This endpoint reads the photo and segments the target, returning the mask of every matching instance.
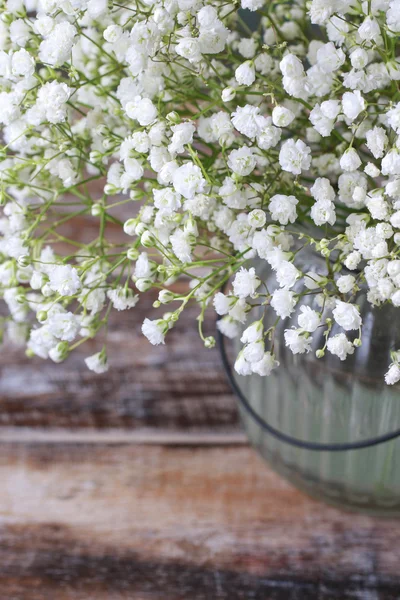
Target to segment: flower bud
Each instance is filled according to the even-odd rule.
[[[103,211],[103,207],[98,203],[96,203],[92,205],[91,210],[91,215],[95,217],[97,217],[101,215]]]
[[[48,314],[47,311],[43,310],[42,310],[37,313],[37,319],[40,323],[44,323],[47,319],[48,318]]]
[[[131,247],[127,252],[127,258],[132,261],[136,261],[137,260],[139,256],[139,250],[138,252],[137,248]]]
[[[149,231],[146,231],[142,234],[141,239],[141,244],[146,248],[150,248],[156,245],[156,239],[154,235]]]
[[[121,190],[115,186],[111,184],[106,184],[104,188],[104,193],[109,196],[117,195]]]
[[[173,293],[169,290],[164,289],[159,292],[159,294],[158,299],[160,303],[165,304],[169,303],[175,299],[175,294]]]
[[[150,279],[144,278],[140,278],[136,279],[135,284],[136,288],[141,292],[144,292],[148,290],[152,287],[153,283],[154,282]]]
[[[53,295],[54,293],[54,292],[50,286],[49,283],[45,283],[41,289],[41,292],[44,297],[49,297]]]
[[[131,190],[129,194],[131,200],[136,201],[140,200],[143,196],[143,192],[139,189],[133,189],[135,190]]]
[[[144,223],[140,222],[137,222],[135,230],[135,234],[139,236],[140,236],[146,231],[147,227]]]
[[[177,311],[173,312],[164,313],[163,318],[164,321],[174,323],[178,321],[179,319],[180,313]]]
[[[23,255],[19,257],[17,261],[18,262],[18,266],[22,268],[25,268],[29,266],[31,262],[29,255]]]
[[[181,119],[179,115],[176,111],[171,111],[166,115],[166,119],[170,122],[175,124],[179,124],[181,121]]]
[[[236,92],[234,88],[230,87],[226,87],[222,92],[221,97],[222,101],[225,102],[229,102],[235,98],[236,94]]]
[[[215,347],[216,342],[214,337],[213,336],[209,336],[204,340],[204,344],[206,348],[211,348]]]
[[[248,221],[251,226],[255,228],[260,228],[264,226],[266,222],[266,215],[264,211],[260,209],[255,209],[248,214]]]
[[[131,218],[124,223],[123,228],[124,232],[128,235],[132,236],[136,234],[137,219],[135,219]]]

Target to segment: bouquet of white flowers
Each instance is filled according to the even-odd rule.
[[[285,342],[294,353],[310,352],[313,333],[323,327],[325,343],[316,356],[329,352],[343,359],[362,343],[362,320],[355,300],[362,284],[372,305],[400,302],[400,0],[318,0],[306,1],[213,0],[0,0],[0,120],[2,135],[0,158],[0,199],[3,215],[0,221],[0,292],[10,312],[2,320],[5,335],[13,342],[27,343],[27,354],[62,362],[76,346],[99,334],[101,351],[85,360],[89,368],[99,373],[107,370],[106,333],[110,310],[134,308],[141,294],[153,287],[160,291],[155,306],[173,306],[158,320],[145,319],[141,330],[152,344],[160,344],[190,301],[199,303],[199,332],[206,346],[212,347],[216,340],[203,334],[204,309],[213,300],[221,333],[231,338],[241,334],[243,345],[235,365],[240,374],[268,375],[277,365],[273,350],[273,327],[265,331],[263,320],[250,319],[255,305],[275,312],[277,320],[289,318],[302,295],[315,293],[320,311],[304,306],[296,322],[285,331]],[[296,256],[310,245],[327,260],[324,272],[305,272],[296,266]],[[277,288],[271,293],[249,262],[256,257],[267,262],[276,275]],[[97,222],[95,234],[87,243],[77,239],[75,222],[86,215]],[[400,380],[400,353],[393,352],[386,380],[390,385]],[[108,234],[111,225],[123,228],[126,243],[114,242]],[[187,293],[177,293],[171,284],[182,275],[188,282]],[[334,321],[344,332],[331,336]],[[231,279],[229,293],[219,291]],[[121,206],[130,212],[121,221]]]

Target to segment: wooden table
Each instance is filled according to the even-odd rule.
[[[105,376],[95,376],[83,366],[82,357],[96,350],[94,342],[59,367],[5,348],[1,351],[0,416],[0,600],[191,600],[394,599],[400,598],[399,522],[342,513],[308,498],[274,474],[248,446],[240,428],[234,400],[225,381],[217,350],[204,350],[196,334],[193,309],[188,311],[170,334],[168,345],[153,349],[139,334],[143,313],[141,308],[116,315],[108,340],[113,369]]]

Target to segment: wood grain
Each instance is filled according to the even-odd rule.
[[[147,301],[142,300],[134,310],[112,314],[107,344],[111,367],[109,373],[98,375],[88,371],[83,358],[98,350],[102,342],[92,341],[80,347],[63,363],[59,365],[37,358],[27,359],[22,351],[3,346],[0,355],[0,439],[2,427],[59,428],[97,430],[107,428],[136,429],[145,428],[161,428],[168,431],[212,430],[216,432],[238,431],[238,418],[235,403],[222,369],[218,349],[205,349],[197,333],[197,307],[190,305],[168,336],[165,346],[153,347],[139,331],[144,318],[149,313],[155,318],[160,315],[160,310],[148,309],[155,297],[151,295]],[[211,333],[215,327],[215,317],[210,313],[207,327]]]
[[[168,447],[103,446],[50,444],[34,445],[3,444],[1,448],[0,477],[4,485],[0,498],[0,596],[2,600],[106,600],[262,600],[373,598],[399,599],[400,583],[398,538],[400,531],[398,522],[342,513],[310,499],[273,474],[250,449],[233,447],[200,449]]]

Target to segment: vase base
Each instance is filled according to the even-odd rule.
[[[299,472],[299,465],[292,465],[285,462],[280,455],[274,452],[268,452],[265,447],[261,448],[256,445],[252,445],[255,449],[272,469],[289,483],[312,498],[330,505],[335,508],[349,512],[384,518],[400,518],[400,497],[395,497],[390,494],[385,496],[383,489],[379,494],[359,491],[353,491],[335,482],[322,482],[305,472]]]

